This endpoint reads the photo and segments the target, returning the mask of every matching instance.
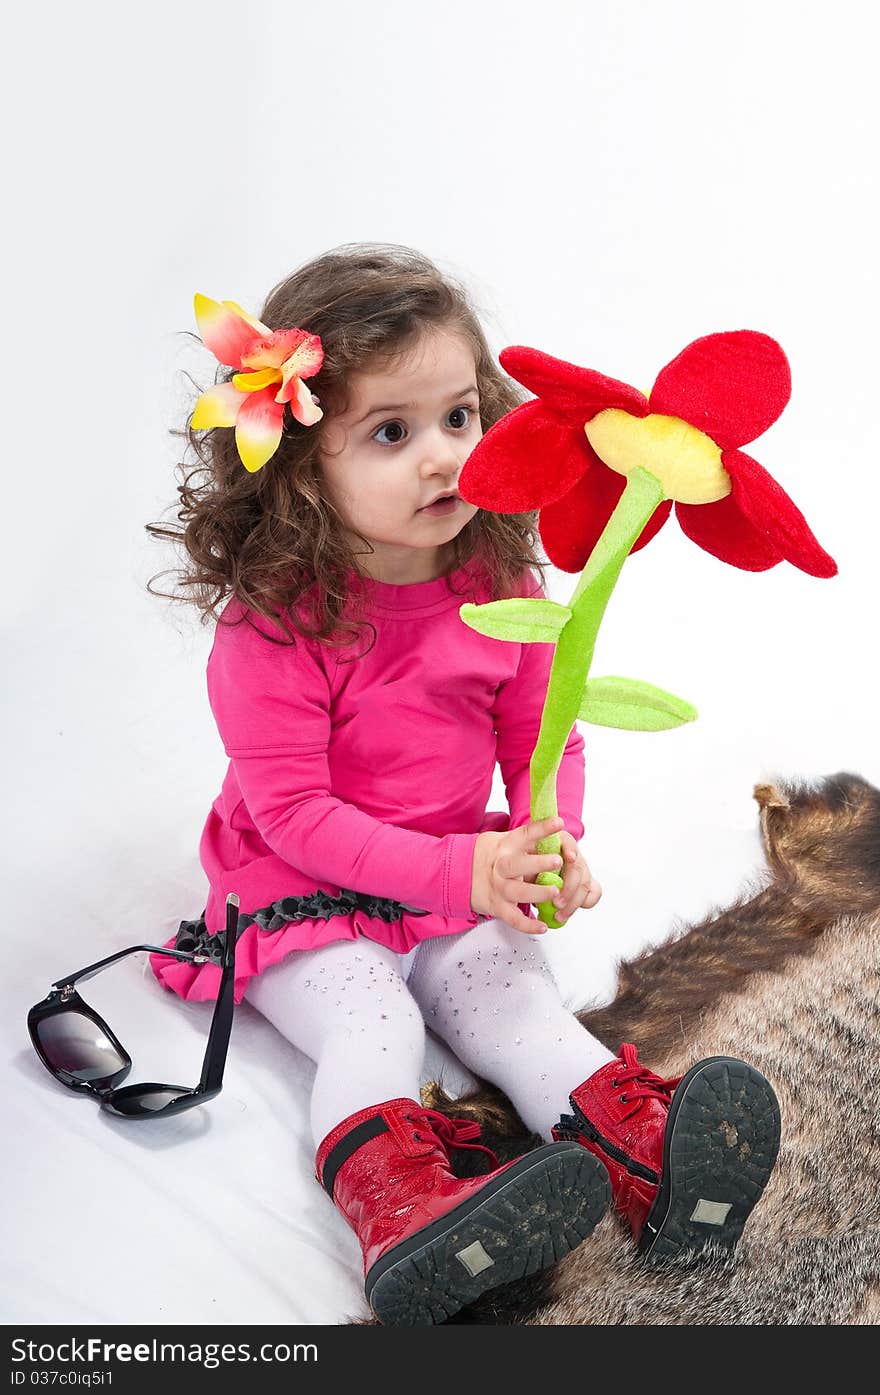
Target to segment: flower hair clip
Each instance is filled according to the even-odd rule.
[[[195,430],[234,426],[236,446],[246,470],[256,472],[273,456],[281,440],[285,405],[289,404],[292,415],[304,426],[314,425],[324,416],[317,399],[303,381],[319,372],[324,358],[320,337],[300,328],[272,330],[231,301],[217,302],[197,292],[194,298],[195,315],[202,341],[223,365],[238,369],[231,381],[216,386],[199,395],[190,423]]]

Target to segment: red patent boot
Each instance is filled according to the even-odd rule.
[[[438,1324],[490,1289],[545,1268],[577,1246],[593,1229],[611,1199],[607,1173],[580,1146],[570,1142],[548,1143],[502,1167],[490,1149],[471,1141],[481,1132],[476,1122],[450,1119],[405,1097],[361,1110],[342,1121],[322,1142],[316,1155],[316,1176],[359,1238],[363,1252],[366,1296],[380,1322],[389,1325]],[[476,1177],[459,1180],[449,1169],[449,1148],[476,1148],[488,1155],[496,1169]]]
[[[777,1098],[763,1074],[739,1059],[721,1056],[702,1059],[682,1077],[663,1079],[638,1062],[636,1046],[624,1042],[620,1056],[597,1071],[569,1096],[574,1115],[563,1115],[551,1134],[555,1140],[576,1140],[603,1162],[609,1173],[616,1208],[629,1223],[639,1251],[655,1262],[687,1250],[702,1251],[713,1241],[726,1250],[733,1249],[770,1176],[779,1148],[780,1116]]]

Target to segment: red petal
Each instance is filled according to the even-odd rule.
[[[758,532],[741,511],[732,493],[718,501],[703,505],[676,503],[676,515],[684,533],[707,552],[727,563],[745,570],[763,571],[783,561],[783,554],[770,539]]]
[[[692,342],[659,373],[650,395],[650,412],[681,418],[708,434],[722,450],[736,447],[757,438],[778,418],[792,394],[789,363],[780,345],[766,334],[748,330],[709,334]]]
[[[242,355],[259,340],[260,335],[250,320],[245,318],[239,307],[231,303],[220,303],[197,292],[194,297],[194,311],[202,342],[222,364],[237,368],[242,366]]]
[[[459,492],[466,501],[495,512],[516,513],[534,510],[566,493],[589,466],[593,453],[581,425],[575,428],[545,410],[540,401],[525,402],[506,414],[486,432],[469,456],[459,477]]]
[[[800,511],[782,488],[760,464],[742,451],[733,450],[722,452],[722,465],[731,477],[733,488],[733,499],[761,536],[777,548],[791,564],[811,575],[828,578],[838,573],[836,563],[817,541]]]
[[[593,371],[550,356],[534,348],[516,345],[505,348],[499,353],[499,361],[508,374],[542,399],[545,406],[566,419],[582,425],[600,411],[610,407],[622,408],[638,418],[649,414],[645,394],[628,385]]]
[[[240,457],[249,472],[258,471],[276,451],[281,439],[284,407],[274,402],[274,387],[250,393],[239,411],[236,423],[235,438]]]
[[[625,488],[626,478],[603,464],[597,456],[595,462],[588,471],[564,497],[542,508],[539,515],[539,533],[548,558],[552,564],[563,571],[580,572],[594,548]],[[659,504],[629,553],[640,549],[654,537],[669,515],[672,501],[664,500]]]
[[[294,372],[298,377],[307,378],[319,373],[325,355],[319,337],[300,327],[275,331],[267,337],[258,340],[242,358],[242,363],[248,367],[259,368],[267,367],[286,368],[283,377],[285,382]],[[291,365],[290,358],[295,358],[295,362]]]

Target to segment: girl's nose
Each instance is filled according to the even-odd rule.
[[[422,452],[423,460],[423,466],[428,473],[432,473],[439,469],[458,469],[461,457],[454,441],[450,440],[449,436],[438,430],[428,434],[425,439]]]

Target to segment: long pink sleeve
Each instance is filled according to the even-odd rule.
[[[493,710],[497,735],[497,757],[504,781],[510,813],[510,828],[518,827],[530,821],[530,761],[537,739],[554,653],[553,643],[523,643],[520,664],[514,677],[499,687]],[[585,788],[584,738],[574,724],[564,749],[557,775],[557,808],[568,832],[579,841],[585,832],[582,817]],[[534,595],[546,600],[546,592],[539,586]]]
[[[368,894],[391,897],[408,905],[449,917],[471,917],[472,864],[477,833],[450,833],[440,837],[387,823],[332,795],[327,751],[331,730],[329,679],[315,644],[298,640],[295,648],[273,644],[246,624],[218,626],[207,668],[208,697],[215,720],[252,821],[268,847],[305,874]]]

